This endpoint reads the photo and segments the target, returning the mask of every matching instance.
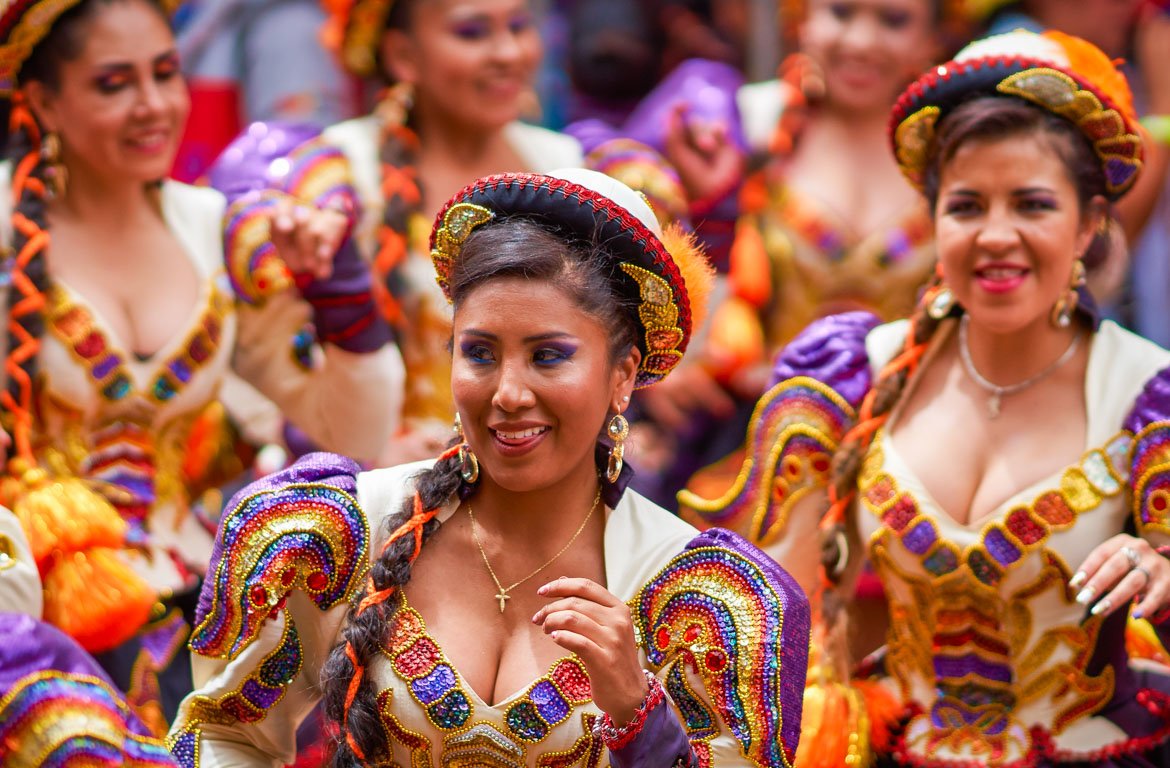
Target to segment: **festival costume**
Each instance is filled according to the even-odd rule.
[[[883,763],[944,768],[980,765],[1018,768],[1064,764],[1155,766],[1170,762],[1170,669],[1130,661],[1126,646],[1126,609],[1105,618],[1091,615],[1068,583],[1074,569],[1098,543],[1128,530],[1158,545],[1167,542],[1170,475],[1166,449],[1170,435],[1170,353],[1108,322],[1094,322],[1085,381],[1086,443],[1080,460],[1018,492],[975,525],[960,525],[940,508],[899,455],[889,436],[897,431],[898,407],[880,427],[864,457],[851,514],[890,601],[890,628],[884,657],[870,670],[894,692],[903,718]],[[858,415],[881,370],[913,346],[907,321],[883,325],[868,313],[848,313],[815,322],[783,351],[773,373],[773,387],[759,400],[737,484],[723,499],[685,499],[708,524],[728,525],[761,542],[777,542],[800,500],[827,488],[832,457]],[[976,44],[911,87],[899,102],[892,125],[899,160],[910,179],[920,184],[936,122],[966,95],[993,92],[1026,100],[1070,119],[1093,141],[1113,198],[1125,192],[1140,169],[1141,143],[1132,126],[1123,80],[1120,88],[1105,57],[1078,40],[1019,33]],[[945,317],[920,358],[925,366],[959,323],[936,283],[923,301]],[[1159,623],[1154,629],[1164,640],[1167,628]]]
[[[390,754],[367,757],[400,765],[505,766],[791,765],[799,724],[807,645],[807,602],[795,582],[751,545],[727,531],[702,534],[624,487],[629,469],[602,481],[606,587],[631,606],[644,668],[655,676],[633,726],[616,729],[593,703],[586,668],[572,653],[553,663],[547,674],[491,707],[479,698],[451,664],[402,590],[375,591],[372,580],[355,612],[389,610],[383,648],[354,674],[373,685]],[[247,488],[234,499],[221,527],[192,642],[199,688],[185,702],[169,739],[183,766],[275,765],[293,759],[293,728],[320,696],[319,668],[336,641],[369,562],[393,539],[412,535],[405,525],[390,536],[384,516],[395,515],[414,496],[417,520],[448,519],[475,490],[474,472],[436,510],[422,511],[412,478],[432,465],[428,462],[355,474],[356,466],[336,456],[312,453],[286,471]],[[703,267],[678,255],[687,246],[661,234],[650,208],[627,187],[600,174],[576,170],[559,177],[510,174],[482,179],[460,193],[441,213],[432,239],[432,257],[444,295],[464,241],[473,230],[513,217],[541,219],[567,239],[596,237],[613,263],[612,279],[636,305],[642,358],[636,386],[656,382],[678,363],[693,331]],[[609,446],[601,444],[597,452],[603,473]]]
[[[161,731],[190,684],[184,645],[189,630],[182,613],[211,554],[214,524],[221,500],[214,487],[232,478],[231,435],[224,432],[223,388],[232,375],[254,385],[317,442],[371,460],[383,446],[397,414],[394,392],[402,378],[401,360],[376,316],[362,264],[350,244],[342,247],[329,280],[306,280],[258,300],[243,289],[254,276],[246,266],[225,263],[223,235],[225,202],[220,193],[163,180],[157,187],[158,211],[198,281],[199,292],[185,325],[149,358],[132,353],[85,297],[52,275],[52,232],[36,230],[23,212],[9,208],[15,193],[44,196],[48,184],[35,151],[3,167],[1,217],[8,245],[17,234],[26,239],[7,269],[13,290],[1,298],[10,324],[5,352],[5,425],[13,434],[12,460],[0,494],[22,522],[44,585],[44,620],[62,629],[100,659],[152,727]],[[8,99],[21,62],[69,3],[7,5],[0,19],[0,80]],[[320,342],[311,360],[296,358],[291,339],[308,326]],[[37,142],[40,131],[16,96],[14,125]],[[43,270],[49,265],[42,287],[31,279],[32,263]],[[20,363],[29,355],[37,366],[32,381]],[[30,335],[25,324],[43,319],[42,331]]]

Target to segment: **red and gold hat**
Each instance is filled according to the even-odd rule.
[[[322,33],[323,42],[328,49],[333,51],[347,71],[359,77],[368,78],[378,77],[377,50],[395,0],[321,0],[328,17]]]
[[[1084,40],[1053,31],[1040,34],[1021,30],[976,41],[959,52],[954,60],[936,67],[911,85],[898,100],[891,115],[890,134],[895,156],[906,177],[921,190],[938,123],[951,110],[975,95],[993,95],[1018,98],[1049,111],[1074,123],[1090,142],[1102,166],[1110,199],[1117,199],[1133,186],[1142,165],[1142,140],[1138,130],[1131,92],[1124,76],[1104,53]]]
[[[643,356],[634,386],[645,387],[662,379],[679,363],[701,318],[713,275],[705,257],[692,238],[673,225],[663,230],[645,198],[622,183],[595,170],[569,169],[546,175],[523,173],[501,174],[480,179],[456,194],[438,214],[431,239],[432,257],[441,289],[450,301],[449,274],[465,240],[475,228],[517,216],[550,225],[570,238],[603,243],[603,255],[613,261],[612,278],[620,291],[631,297],[638,308],[635,319],[641,331],[638,344]]]

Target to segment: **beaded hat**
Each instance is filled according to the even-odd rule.
[[[45,37],[60,16],[79,4],[82,0],[0,0],[0,98],[8,100],[15,92],[18,85],[17,79],[21,68],[36,47]],[[164,0],[161,4],[168,15],[175,10],[179,0]]]
[[[639,346],[642,356],[635,386],[645,387],[665,377],[680,361],[702,313],[712,275],[704,255],[691,238],[675,225],[663,230],[645,198],[617,180],[592,170],[568,169],[545,175],[522,173],[503,174],[480,179],[456,194],[438,214],[431,239],[432,257],[441,289],[450,301],[449,275],[464,242],[475,228],[512,217],[530,219],[553,228],[570,239],[602,243],[605,256],[611,259],[610,275],[620,291],[629,296],[638,308],[636,319],[640,329]]]
[[[395,0],[321,0],[328,17],[322,35],[323,41],[327,48],[333,51],[347,71],[358,77],[369,78],[378,76],[377,50]]]
[[[1117,199],[1133,186],[1142,164],[1142,144],[1128,83],[1112,61],[1095,46],[1078,38],[1052,31],[1041,34],[1020,30],[976,41],[959,52],[954,59],[933,69],[910,86],[898,100],[891,115],[890,134],[896,159],[907,178],[921,190],[938,123],[951,110],[973,96],[994,95],[1019,98],[1073,122],[1090,142],[1103,168],[1109,199]]]

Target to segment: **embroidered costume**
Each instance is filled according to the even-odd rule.
[[[736,535],[722,530],[701,534],[633,492],[621,493],[630,470],[613,464],[609,445],[599,444],[597,454],[604,513],[605,587],[630,606],[642,665],[652,677],[649,694],[630,724],[614,724],[593,702],[586,665],[572,653],[553,662],[544,676],[491,706],[464,682],[401,589],[375,587],[376,573],[365,579],[368,564],[391,541],[414,536],[415,556],[424,545],[422,521],[447,520],[476,488],[477,468],[434,510],[424,510],[413,479],[432,465],[426,462],[356,474],[356,465],[332,455],[314,454],[239,493],[222,522],[192,641],[199,687],[184,703],[169,740],[183,766],[275,764],[294,758],[293,728],[320,697],[319,668],[351,615],[374,609],[387,622],[381,652],[359,666],[348,634],[344,646],[355,671],[341,720],[341,736],[359,759],[415,766],[555,766],[730,765],[791,766],[797,739],[808,642],[808,605],[799,587],[782,569]],[[439,215],[431,241],[434,267],[444,294],[466,239],[475,229],[514,217],[545,217],[567,239],[597,237],[611,273],[638,321],[641,356],[636,386],[657,382],[679,362],[694,329],[704,271],[688,240],[662,234],[649,206],[629,188],[596,172],[572,170],[558,177],[511,173],[479,180],[458,194]],[[388,754],[363,756],[346,728],[354,690],[372,684]],[[410,522],[391,531],[385,516],[397,514],[412,497],[416,508]]]
[[[239,276],[225,264],[223,245],[224,198],[218,192],[164,180],[157,188],[158,209],[199,283],[198,299],[182,329],[149,358],[132,353],[84,296],[52,275],[52,232],[37,229],[23,208],[9,205],[33,195],[42,207],[53,169],[35,149],[2,168],[4,238],[20,255],[6,262],[7,291],[1,299],[10,322],[5,355],[4,425],[13,435],[12,462],[0,488],[0,496],[21,521],[43,583],[44,617],[100,659],[153,727],[165,732],[166,720],[190,686],[183,649],[188,631],[182,613],[185,597],[191,598],[211,553],[215,517],[222,502],[214,486],[231,478],[223,454],[232,447],[222,403],[238,378],[255,386],[316,441],[366,459],[374,459],[394,425],[403,365],[385,327],[377,322],[364,270],[351,245],[342,246],[331,279],[305,282],[256,300],[240,291]],[[13,124],[36,144],[40,129],[12,89],[21,64],[71,2],[8,4],[0,17],[0,60],[5,98],[15,99]],[[314,365],[304,366],[291,352],[293,336],[308,326],[321,342]],[[160,687],[159,673],[169,668],[177,676]]]
[[[1061,764],[1153,766],[1170,762],[1170,670],[1128,658],[1124,609],[1104,619],[1076,601],[1072,572],[1100,542],[1125,531],[1144,537],[1156,546],[1166,543],[1169,475],[1166,448],[1170,425],[1170,353],[1108,322],[1094,322],[1085,377],[1086,441],[1080,460],[1012,495],[976,526],[960,525],[939,506],[888,439],[899,418],[896,406],[877,430],[863,459],[853,504],[847,507],[889,599],[890,628],[884,655],[874,670],[902,708],[902,724],[885,757],[892,764],[944,768],[973,765],[1020,768]],[[859,312],[832,316],[812,324],[781,353],[773,372],[773,386],[758,403],[737,484],[721,499],[683,498],[684,503],[709,524],[726,525],[769,547],[777,545],[803,499],[825,492],[834,455],[882,372],[899,356],[920,352],[925,365],[961,324],[958,308],[940,301],[936,284],[922,301],[935,318],[944,318],[924,351],[915,347],[908,320],[882,325],[876,316]],[[1113,198],[1130,187],[1140,166],[1141,142],[1132,127],[1124,84],[1103,55],[1066,36],[1019,33],[977,43],[909,88],[895,109],[894,140],[898,160],[913,182],[921,183],[936,122],[967,94],[991,92],[1026,100],[1073,121],[1094,144]]]

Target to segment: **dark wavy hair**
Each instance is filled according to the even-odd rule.
[[[415,494],[382,524],[384,538],[407,524],[421,525],[421,537],[405,535],[390,542],[374,561],[366,588],[351,607],[341,642],[333,648],[323,668],[321,681],[326,716],[340,727],[331,764],[339,768],[389,760],[390,749],[377,709],[377,692],[365,676],[365,669],[381,648],[397,608],[397,601],[388,598],[410,581],[411,566],[422,545],[440,526],[434,514],[456,494],[470,494],[474,489],[463,485],[458,457],[449,449],[431,468],[414,476]],[[480,226],[467,239],[449,277],[455,312],[474,290],[497,279],[519,277],[556,286],[572,298],[573,303],[609,329],[609,359],[616,365],[637,343],[636,305],[618,290],[604,243],[566,238],[547,222],[516,217]]]

